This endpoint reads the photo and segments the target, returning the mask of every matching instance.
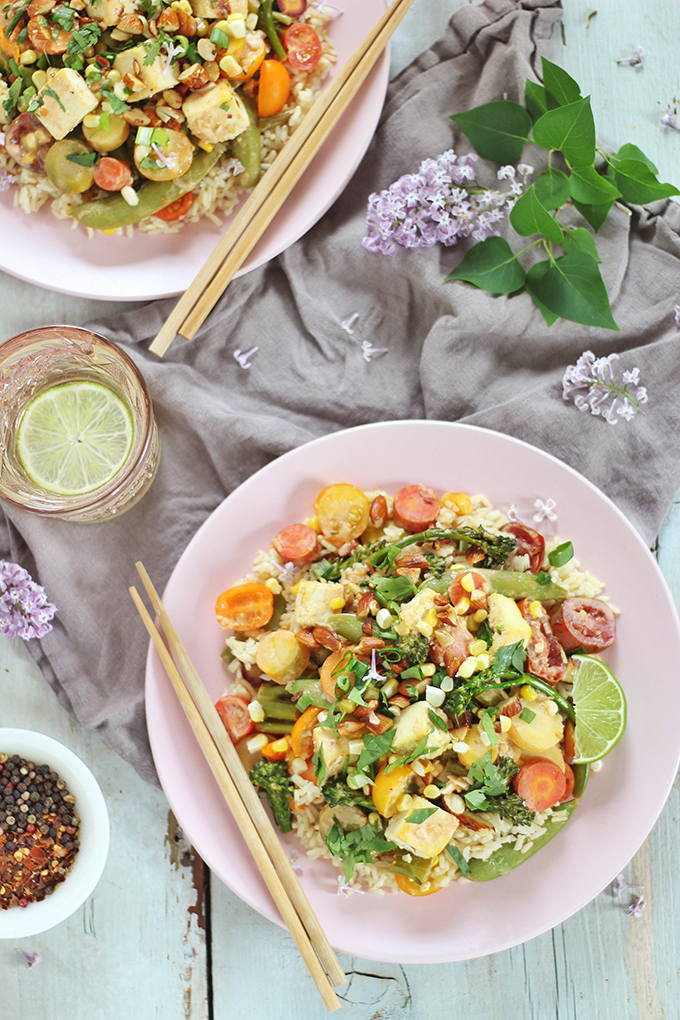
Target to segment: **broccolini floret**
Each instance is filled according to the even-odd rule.
[[[321,792],[327,804],[332,807],[340,805],[354,805],[372,810],[374,810],[373,798],[365,796],[361,790],[352,790],[344,780],[342,776],[334,776],[327,779],[321,787]]]
[[[531,823],[535,817],[535,813],[529,809],[524,801],[515,793],[509,793],[505,795],[490,799],[490,810],[496,813],[501,817],[510,821],[515,825],[526,825]]]
[[[285,761],[270,761],[262,757],[250,770],[249,777],[255,788],[261,790],[265,795],[273,812],[276,823],[282,832],[289,832],[292,828],[292,814],[289,799],[294,791],[294,785],[288,773],[288,768]]]
[[[412,665],[419,665],[429,660],[429,639],[418,632],[399,637],[396,642],[396,646],[405,661]]]

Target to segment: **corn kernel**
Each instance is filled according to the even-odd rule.
[[[466,573],[461,579],[461,585],[469,594],[473,591],[475,586],[473,577],[471,573]]]
[[[340,707],[345,713],[349,714],[353,713],[356,707],[355,703],[347,699],[342,699],[339,703]]]
[[[216,22],[213,27],[225,33],[225,34],[229,34],[229,25],[228,21],[223,19]]]
[[[438,687],[427,685],[425,692],[425,699],[430,706],[435,707],[440,707],[443,703],[445,699],[445,692]]]
[[[198,146],[203,150],[207,152],[211,152],[214,148],[214,144],[204,141],[199,141]]]
[[[490,662],[490,657],[486,651],[476,656],[476,666],[479,671],[483,671],[489,668]]]
[[[317,517],[313,515],[313,517],[308,518],[304,521],[305,525],[315,531],[319,534],[321,530]]]
[[[500,715],[500,724],[501,732],[506,733],[510,730],[511,724],[511,718],[505,715]]]
[[[122,77],[121,73],[116,69],[112,68],[106,75],[107,80],[113,84],[121,81]]]
[[[281,585],[277,578],[268,578],[264,583],[267,588],[274,594],[277,595],[281,593],[282,589]]]
[[[196,28],[197,34],[199,38],[205,37],[209,34],[210,28],[209,24],[205,19],[201,18],[196,18]]]
[[[399,681],[394,677],[392,677],[384,684],[382,688],[382,692],[386,698],[389,698],[396,694],[399,685]]]
[[[425,618],[427,623],[434,629],[438,622],[438,618],[436,610],[432,607],[426,614]]]
[[[485,641],[480,640],[476,640],[471,643],[469,650],[470,654],[476,656],[487,651],[487,645]]]
[[[481,609],[475,612],[472,616],[473,621],[478,624],[480,624],[485,621],[488,617],[488,611]]]
[[[521,687],[520,692],[520,696],[525,700],[529,701],[533,701],[537,699],[537,693],[534,688],[530,685],[526,684]]]
[[[468,629],[472,634],[476,633],[479,628],[480,624],[476,622],[472,616],[467,616],[467,625]]]
[[[117,232],[117,228],[113,228],[111,229],[102,229],[101,231],[103,234],[111,236],[111,235],[115,235]]]
[[[334,612],[343,609],[345,604],[345,599],[342,597],[338,597],[333,599],[330,603],[330,607]]]
[[[349,743],[349,753],[350,757],[358,758],[364,749],[364,745],[363,740],[350,740]]]
[[[287,752],[289,748],[289,742],[287,736],[282,736],[272,741],[269,745],[271,751],[277,754],[283,754]]]
[[[422,664],[420,668],[423,676],[428,677],[433,676],[436,671],[436,667],[434,663],[427,662],[429,663]]]
[[[232,56],[226,55],[219,62],[220,69],[224,72],[227,77],[235,77],[241,74],[242,70],[239,64]]]
[[[454,688],[454,682],[452,677],[447,676],[441,681],[440,689],[446,692],[451,692]]]
[[[463,596],[455,606],[455,610],[457,615],[461,616],[466,614],[470,608],[470,600]]]
[[[297,595],[298,592],[300,587],[300,581],[298,581],[298,582],[291,586],[291,593]]]
[[[479,736],[482,743],[483,744],[488,747],[491,746],[491,740],[488,734],[484,730],[480,730]]]
[[[410,809],[414,800],[410,794],[405,794],[398,800],[397,807],[398,811],[406,811]]]
[[[380,815],[376,812],[371,812],[368,817],[369,823],[375,825],[380,821]]]
[[[385,608],[381,608],[376,614],[376,624],[382,629],[386,629],[390,627],[393,622],[393,617],[389,610]]]
[[[430,784],[425,787],[422,793],[425,798],[432,800],[438,797],[440,792],[438,787],[434,784]]]
[[[472,503],[470,498],[467,494],[456,492],[448,492],[442,498],[442,503],[451,509],[459,515],[468,514],[472,511]]]
[[[31,77],[31,79],[35,87],[38,89],[42,88],[47,82],[47,75],[45,71],[39,69],[34,71]]]
[[[306,769],[308,764],[306,759],[299,757],[294,758],[289,767],[290,771],[292,775],[303,773]]]
[[[245,38],[246,28],[246,24],[244,19],[239,15],[232,15],[229,19],[229,31],[234,38],[241,39]]]
[[[256,699],[248,704],[248,708],[249,714],[253,722],[262,722],[265,717],[265,712],[263,707]]]
[[[36,62],[38,58],[37,52],[32,49],[27,49],[20,54],[19,60],[20,64],[24,66],[29,65]]]
[[[458,671],[458,675],[466,679],[472,676],[476,669],[476,657],[467,657],[461,665]]]
[[[430,624],[423,620],[418,622],[416,626],[419,633],[428,638],[432,636],[433,628]]]
[[[246,18],[246,27],[249,31],[253,31],[257,28],[258,22],[258,16],[254,13],[249,13]]]
[[[538,601],[533,601],[529,607],[529,612],[532,617],[536,618],[540,618],[543,614],[543,609],[542,604]]]

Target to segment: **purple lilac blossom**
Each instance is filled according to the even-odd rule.
[[[361,243],[370,252],[392,255],[399,245],[408,248],[428,247],[440,242],[447,246],[455,245],[460,237],[471,236],[479,242],[497,233],[496,225],[510,209],[526,185],[526,178],[533,168],[523,165],[519,169],[522,181],[516,180],[516,169],[509,165],[498,170],[498,179],[512,181],[509,194],[482,188],[476,181],[473,163],[477,158],[475,154],[457,157],[453,150],[448,150],[436,158],[423,160],[417,173],[404,175],[387,189],[369,196],[367,218],[367,235]]]
[[[6,192],[14,182],[14,176],[4,169],[0,171],[0,192]]]
[[[48,601],[45,590],[34,581],[25,569],[14,563],[0,560],[0,633],[10,637],[20,637],[25,640],[44,637],[52,628],[51,621],[56,611],[56,607]]]
[[[680,131],[680,124],[678,121],[678,115],[676,110],[670,111],[670,110],[662,116],[660,123],[662,128],[671,127],[672,129]]]
[[[575,405],[581,411],[590,411],[592,415],[600,416],[610,424],[616,424],[618,420],[617,415],[630,422],[640,406],[648,401],[647,388],[639,386],[640,373],[637,367],[622,373],[621,386],[614,383],[614,363],[620,358],[616,353],[597,359],[592,351],[585,351],[574,365],[569,365],[562,379],[563,395],[564,400],[573,399]]]
[[[636,49],[631,53],[629,57],[618,60],[615,62],[620,65],[628,65],[633,66],[637,71],[643,68],[643,56],[644,52],[641,47],[636,47]]]

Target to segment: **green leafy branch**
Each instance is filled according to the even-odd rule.
[[[672,184],[659,182],[657,168],[635,144],[625,144],[614,155],[598,148],[589,97],[582,97],[579,85],[561,68],[542,57],[544,85],[526,80],[525,106],[509,101],[494,102],[451,116],[481,157],[503,165],[518,161],[528,140],[548,151],[548,167],[514,204],[509,217],[512,228],[523,238],[539,237],[515,254],[506,240],[495,236],[475,244],[447,279],[464,281],[495,294],[513,293],[525,288],[550,327],[559,317],[587,325],[617,330],[599,267],[599,259],[593,235],[586,227],[572,228],[558,218],[564,206],[573,205],[597,234],[616,201],[639,205],[680,194]],[[542,248],[546,257],[525,271],[519,257],[531,248]],[[598,154],[605,163],[604,173],[594,167]],[[553,165],[560,153],[566,170]],[[554,253],[561,246],[562,254]]]

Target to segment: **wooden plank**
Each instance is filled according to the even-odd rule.
[[[43,935],[0,942],[1,1016],[11,1018],[58,1017],[62,1020],[110,1020],[115,1017],[160,1017],[175,1020],[207,1020],[209,1014],[205,914],[202,898],[203,863],[194,859],[191,848],[174,821],[162,792],[142,781],[131,768],[101,742],[97,735],[72,724],[20,641],[0,637],[1,725],[37,730],[65,743],[88,765],[100,784],[109,809],[111,828],[111,847],[105,871],[95,891],[73,916]],[[41,954],[43,962],[30,968],[17,950]]]

